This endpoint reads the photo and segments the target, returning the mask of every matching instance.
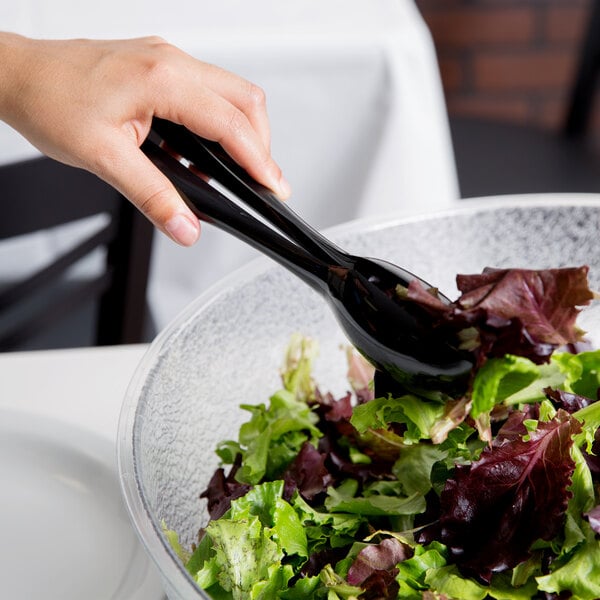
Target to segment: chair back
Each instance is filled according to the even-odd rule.
[[[0,351],[76,345],[109,345],[144,341],[148,315],[146,297],[153,233],[153,227],[127,200],[107,184],[88,172],[64,165],[46,157],[0,166],[0,240],[5,240],[75,222],[96,215],[101,226],[49,260],[42,267],[20,279],[0,284]],[[68,320],[84,306],[92,306],[90,331],[86,342],[70,341],[79,339],[68,328]],[[93,252],[102,254],[102,268],[91,276],[72,276],[72,269]],[[55,331],[50,342],[42,333],[48,329]]]

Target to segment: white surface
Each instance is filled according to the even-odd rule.
[[[71,0],[23,0],[0,6],[1,27],[34,36],[53,37],[124,37],[157,33],[197,57],[218,64],[259,84],[266,91],[272,128],[273,152],[294,189],[292,206],[318,229],[359,217],[398,211],[425,212],[448,206],[458,198],[458,188],[441,85],[433,46],[428,32],[412,0],[254,0],[222,0],[218,2],[183,0],[174,7],[156,0],[106,0],[103,4]],[[254,256],[254,251],[206,225],[201,241],[194,249],[182,249],[157,235],[150,285],[150,301],[160,329],[207,286]],[[30,155],[34,151],[8,128],[0,128],[0,163]],[[20,267],[0,257],[0,272]]]
[[[70,425],[101,435],[114,445],[116,438],[120,408],[129,381],[146,348],[145,344],[128,346],[6,353],[0,353],[0,408],[13,409],[60,420]]]
[[[145,350],[145,346],[0,354],[0,478],[2,485],[0,520],[0,573],[3,597],[18,599],[72,600],[158,600],[164,597],[159,580],[132,528],[120,492],[116,468],[115,441],[121,402],[131,375]]]

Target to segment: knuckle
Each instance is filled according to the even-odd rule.
[[[173,80],[174,76],[176,75],[174,66],[171,60],[161,54],[157,56],[154,56],[147,61],[145,72],[145,77],[155,85],[164,86],[169,86]]]
[[[150,80],[151,83],[162,86],[167,86],[173,81],[177,74],[180,52],[178,48],[158,37],[152,39],[149,52],[144,52],[140,58],[142,63],[142,72],[144,77]]]
[[[96,174],[101,178],[108,181],[118,159],[115,149],[112,145],[104,143],[99,143],[93,147],[84,147],[80,148],[80,156],[87,158],[88,162],[86,168]]]
[[[266,95],[263,89],[255,84],[249,82],[246,96],[249,107],[254,110],[262,110],[266,105]]]
[[[232,137],[237,138],[245,131],[248,126],[248,121],[245,115],[239,110],[234,108],[229,111],[224,124],[225,137]]]
[[[148,44],[152,46],[156,46],[169,45],[164,38],[158,35],[151,35],[144,38],[144,41]]]
[[[155,187],[144,190],[131,199],[132,203],[146,216],[153,222],[157,222],[159,210],[164,201],[169,196],[169,190],[162,187]]]

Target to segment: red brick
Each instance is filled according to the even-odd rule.
[[[583,37],[589,11],[587,5],[581,5],[577,6],[552,6],[547,8],[544,20],[544,34],[546,41],[553,43],[569,43],[578,45]]]
[[[464,67],[462,62],[456,58],[445,58],[443,57],[439,59],[439,64],[440,72],[444,89],[447,92],[453,92],[461,88],[464,82]]]
[[[492,91],[523,90],[560,90],[570,85],[573,71],[575,58],[574,53],[552,50],[545,51],[529,51],[521,53],[502,54],[489,52],[483,52],[473,57],[473,75],[476,88],[480,90]]]
[[[424,14],[424,18],[431,31],[433,39],[438,47],[468,47],[473,45],[524,44],[531,40],[535,32],[535,12],[530,8],[525,7],[505,8],[495,8],[487,10],[481,10],[475,7],[465,8],[431,10]]]
[[[449,95],[447,99],[448,110],[450,114],[458,116],[483,117],[522,123],[528,120],[530,116],[530,111],[529,104],[526,98],[521,97],[504,99],[495,97]]]

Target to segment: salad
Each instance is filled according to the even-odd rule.
[[[449,305],[415,283],[397,292],[402,301],[417,303],[434,315],[436,325],[454,333],[476,364],[462,393],[451,396],[432,387],[417,389],[397,385],[392,391],[374,379],[373,369],[356,352],[348,350],[349,393],[337,398],[317,386],[310,372],[318,351],[316,341],[297,335],[291,339],[282,370],[282,386],[264,405],[241,405],[249,414],[236,439],[222,442],[216,450],[222,464],[202,494],[211,519],[192,548],[182,548],[174,531],[164,530],[195,582],[214,599],[407,599],[514,600],[567,598],[593,600],[600,598],[600,350],[591,349],[576,324],[577,313],[595,297],[587,283],[587,266],[539,271],[486,269],[482,274],[456,277],[460,296]]]

